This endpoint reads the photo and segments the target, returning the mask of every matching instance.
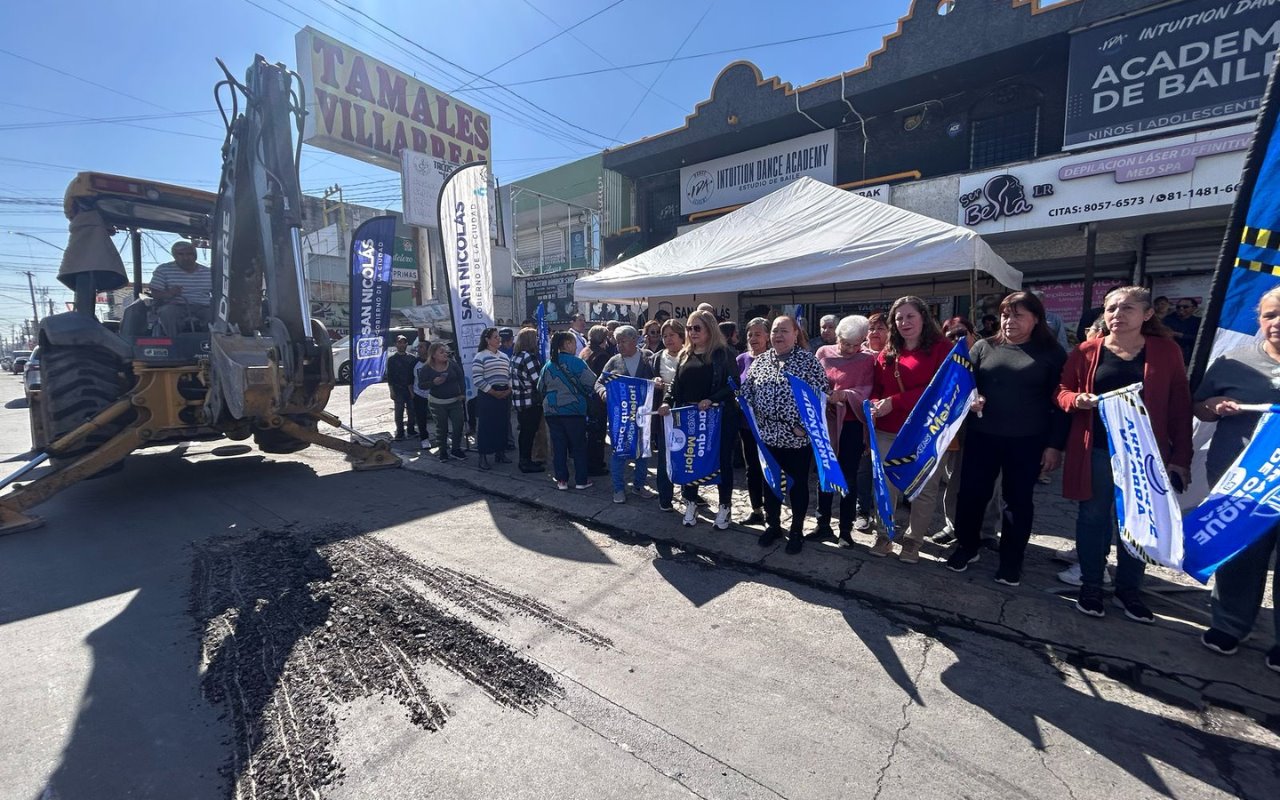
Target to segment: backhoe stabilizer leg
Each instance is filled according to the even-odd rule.
[[[145,443],[149,429],[145,429],[145,422],[140,418],[94,450],[84,454],[65,466],[17,488],[0,498],[0,535],[11,534],[44,524],[39,518],[27,515],[25,511],[47,500],[62,490],[107,468],[120,461]]]
[[[286,434],[297,439],[322,446],[345,454],[355,470],[365,470],[397,468],[403,465],[398,455],[392,452],[387,442],[381,441],[368,445],[348,441],[312,430],[286,418],[282,419],[279,429]]]

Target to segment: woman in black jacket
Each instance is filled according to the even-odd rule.
[[[735,355],[726,345],[715,318],[710,312],[699,310],[691,314],[685,327],[686,342],[680,353],[674,380],[667,386],[663,404],[657,413],[666,417],[673,407],[696,405],[703,411],[716,404],[722,407],[718,485],[719,504],[714,523],[717,529],[727,529],[729,522],[733,484],[733,448],[737,426],[736,407],[731,379],[736,368]],[[694,485],[682,486],[685,509],[682,524],[690,527],[696,524],[697,489]]]

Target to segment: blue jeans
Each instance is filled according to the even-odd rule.
[[[1216,573],[1211,606],[1213,627],[1239,639],[1251,631],[1262,603],[1270,556],[1280,543],[1280,524],[1270,530],[1218,569]],[[1273,597],[1280,594],[1280,562],[1272,571]],[[1275,617],[1275,630],[1280,633],[1280,603],[1273,610]]]
[[[614,492],[623,492],[625,488],[625,469],[628,462],[634,460],[635,464],[633,484],[636,491],[645,487],[648,457],[632,459],[628,456],[615,454],[611,452],[610,473]]]
[[[1080,501],[1076,530],[1076,544],[1083,586],[1101,589],[1106,561],[1117,532],[1117,518],[1114,483],[1109,450],[1093,448],[1091,454],[1091,500]],[[1116,594],[1139,591],[1145,570],[1144,562],[1130,554],[1121,544],[1117,549],[1118,566],[1115,581]]]
[[[578,415],[572,416],[548,415],[546,419],[553,450],[553,472],[557,481],[569,482],[568,459],[571,453],[574,463],[575,485],[585,485],[588,480],[586,416]]]

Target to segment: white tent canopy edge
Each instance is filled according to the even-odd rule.
[[[639,298],[837,284],[918,276],[936,277],[942,274],[984,272],[1011,289],[1021,288],[1022,274],[1005,263],[976,232],[830,186],[805,177],[721,218],[595,274],[577,279],[573,290],[577,301],[632,302]]]

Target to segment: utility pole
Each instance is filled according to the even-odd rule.
[[[34,277],[32,272],[28,271],[24,273],[28,278],[31,301],[34,320],[34,324],[38,325],[39,320],[38,311],[38,307],[36,302],[34,284]]]

